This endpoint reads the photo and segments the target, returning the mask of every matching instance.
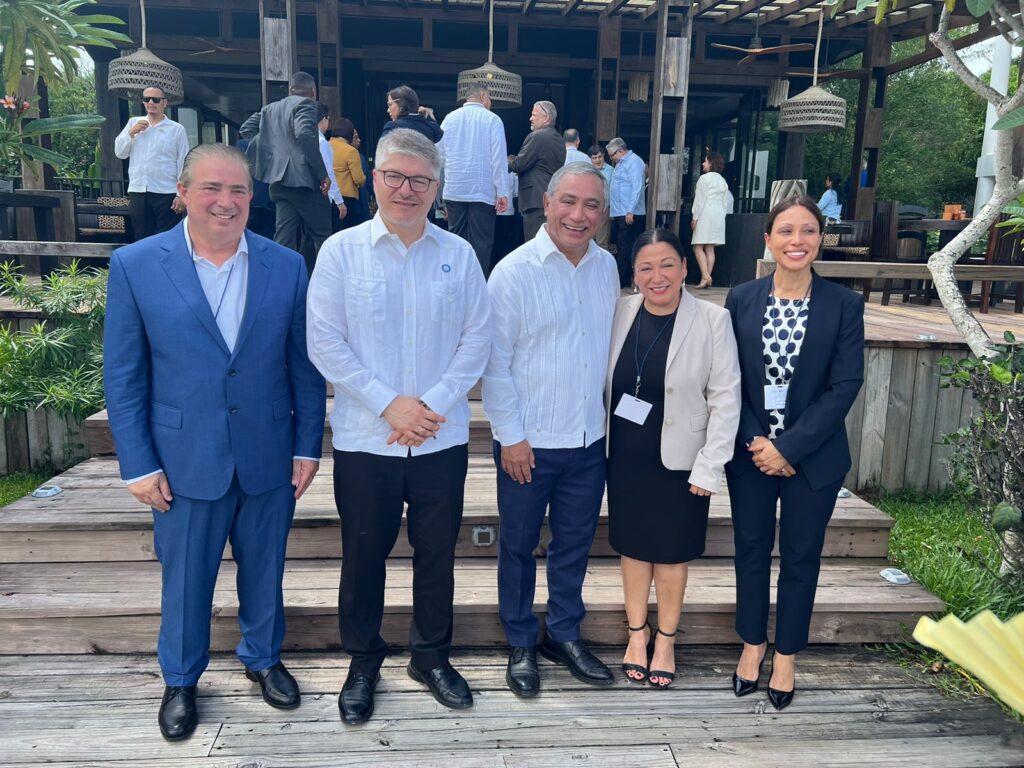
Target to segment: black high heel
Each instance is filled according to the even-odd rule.
[[[673,683],[676,673],[651,669],[649,672],[648,683],[652,688],[663,689],[667,688]],[[672,633],[666,633],[659,627],[656,634],[674,639],[678,631],[678,629]],[[657,683],[653,681],[655,677],[669,680],[665,683]]]
[[[761,674],[762,668],[767,656],[767,644],[758,666],[758,676],[753,680],[747,680],[740,677],[734,672],[732,677],[733,691],[736,697],[742,697],[750,694],[758,690],[759,684],[759,678]]]
[[[640,684],[647,682],[649,672],[648,667],[637,664],[622,662],[622,669],[627,681]],[[627,625],[628,632],[640,632],[644,630],[651,630],[649,620],[639,627],[631,627]],[[630,672],[635,672],[638,676],[634,677],[628,674]],[[650,644],[648,642],[648,654]]]
[[[768,684],[768,696],[771,703],[777,711],[781,711],[792,703],[795,692],[795,684],[793,690],[785,691],[773,688]],[[773,650],[772,667],[772,671],[774,671],[774,660],[777,650]]]

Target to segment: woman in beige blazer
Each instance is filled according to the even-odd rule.
[[[609,535],[612,547],[620,554],[629,641],[622,668],[629,681],[667,688],[675,677],[674,645],[687,578],[688,562],[703,554],[710,498],[720,487],[725,462],[731,458],[740,414],[740,370],[729,312],[708,302],[695,300],[683,287],[686,264],[680,239],[668,229],[644,231],[633,250],[633,279],[640,293],[619,299],[613,323],[610,361],[605,394],[607,414]],[[648,664],[647,649],[651,639],[648,602],[652,580],[657,589],[658,623],[653,655]]]

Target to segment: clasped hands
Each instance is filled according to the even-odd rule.
[[[424,402],[413,396],[400,395],[394,398],[382,414],[392,429],[386,441],[389,446],[396,442],[401,446],[418,447],[428,438],[435,438],[440,427],[446,420],[444,416],[431,410]]]
[[[779,452],[772,441],[761,435],[753,439],[748,447],[754,463],[763,474],[787,477],[794,477],[796,472],[785,457]]]

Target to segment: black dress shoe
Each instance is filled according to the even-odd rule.
[[[540,653],[546,658],[558,664],[565,665],[576,678],[591,685],[606,686],[614,684],[614,677],[610,669],[587,649],[582,640],[559,642],[553,640],[545,633],[542,643],[539,647]]]
[[[358,724],[366,721],[372,716],[374,709],[374,691],[380,677],[379,670],[372,675],[356,671],[350,670],[339,696],[339,709],[342,721],[348,724]]]
[[[733,690],[736,697],[742,697],[750,694],[758,690],[759,682],[757,678],[753,680],[747,680],[740,677],[734,672],[732,678]],[[762,667],[767,656],[767,645],[765,651],[761,658],[758,668],[758,679],[760,676]]]
[[[198,716],[196,704],[196,685],[184,687],[166,687],[163,696],[158,718],[159,726],[161,733],[166,740],[175,741],[188,737],[195,729],[198,723]]]
[[[511,691],[518,696],[528,698],[536,696],[540,689],[540,682],[535,647],[512,647],[509,658],[506,675],[506,681]]]
[[[249,680],[259,683],[264,701],[271,706],[280,709],[294,709],[300,705],[300,693],[297,683],[294,678],[280,661],[270,667],[259,671],[254,671],[246,668],[245,674]]]
[[[463,709],[472,706],[473,702],[472,694],[464,678],[448,663],[427,671],[421,671],[411,661],[407,668],[408,673],[411,678],[426,685],[439,703],[447,707],[455,709]]]
[[[779,690],[772,687],[769,681],[768,690],[768,696],[771,703],[776,710],[780,711],[790,705],[793,701],[795,690],[795,685],[792,690],[786,691]],[[773,657],[772,664],[774,672],[774,660],[776,651],[773,651]]]

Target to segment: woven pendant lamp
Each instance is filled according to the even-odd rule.
[[[846,127],[847,105],[845,100],[817,86],[818,72],[818,61],[823,23],[824,11],[820,11],[816,44],[814,54],[814,65],[812,86],[805,91],[783,102],[780,107],[778,126],[779,130],[802,133],[818,133],[842,130]]]
[[[150,87],[160,87],[167,98],[168,105],[182,104],[184,97],[184,89],[182,76],[179,69],[161,59],[146,47],[146,31],[145,0],[140,0],[142,25],[142,47],[129,54],[124,54],[110,62],[108,72],[108,90],[119,97],[131,101],[140,101],[144,89]]]
[[[461,102],[466,100],[469,85],[479,83],[486,85],[493,107],[519,107],[522,102],[522,77],[502,69],[493,63],[493,37],[494,2],[491,0],[489,12],[489,46],[487,63],[478,68],[459,72],[457,84],[457,100]]]

